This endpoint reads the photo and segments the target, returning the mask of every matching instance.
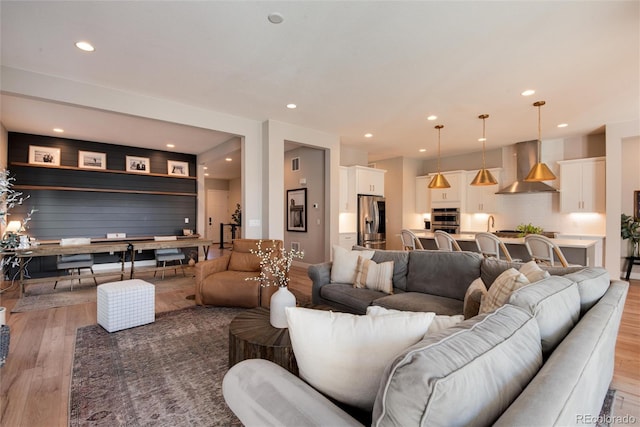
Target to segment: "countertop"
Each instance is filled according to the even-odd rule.
[[[587,248],[597,245],[597,240],[568,239],[558,238],[554,238],[553,240],[557,245],[561,247],[583,248]],[[475,233],[463,233],[461,234],[452,234],[451,236],[457,241],[466,241],[471,242],[475,241]],[[524,238],[510,238],[500,237],[499,239],[506,244],[517,244],[524,245]],[[434,239],[434,233],[427,231],[414,231],[417,237],[421,238]]]

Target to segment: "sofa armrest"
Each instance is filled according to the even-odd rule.
[[[320,288],[325,285],[330,283],[332,262],[326,262],[324,263],[316,264],[309,266],[307,272],[309,277],[312,281],[312,304],[321,304],[320,292]]]
[[[355,426],[363,427],[360,423],[302,380],[276,364],[262,359],[249,359],[234,365],[224,377],[222,387],[224,397],[227,404],[244,425],[248,427],[257,426]]]
[[[229,253],[218,258],[210,260],[206,260],[196,263],[195,268],[196,296],[201,295],[201,290],[202,284],[205,278],[212,274],[220,272],[227,270],[230,258]]]

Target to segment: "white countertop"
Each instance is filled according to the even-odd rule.
[[[597,240],[567,239],[555,238],[553,240],[558,246],[563,247],[583,248],[587,248],[597,245]],[[475,241],[475,233],[464,233],[462,234],[452,234],[451,236],[458,241],[468,241],[472,242]],[[524,238],[514,238],[498,237],[504,244],[519,244],[524,245]],[[414,231],[417,237],[432,239],[434,238],[434,233],[427,231]]]

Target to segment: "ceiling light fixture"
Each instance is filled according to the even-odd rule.
[[[538,150],[537,157],[537,162],[532,168],[527,176],[523,181],[532,182],[537,182],[551,180],[555,180],[556,176],[550,170],[547,165],[541,162],[541,118],[540,107],[545,105],[545,101],[538,101],[532,104],[538,108],[538,135],[537,146]]]
[[[477,117],[483,120],[483,125],[482,138],[478,139],[483,143],[482,152],[482,169],[480,169],[474,179],[470,185],[473,186],[483,186],[494,185],[498,183],[490,171],[486,169],[485,160],[485,145],[486,141],[485,132],[485,120],[490,116],[487,114],[482,114]]]
[[[437,119],[437,116],[435,115],[429,115],[427,118],[427,120],[432,121]]]
[[[364,134],[364,137],[367,138],[372,138],[373,136],[373,134],[369,133]]]
[[[226,159],[225,157],[225,161],[230,162],[232,161],[232,158],[227,157]]]
[[[293,103],[290,103],[285,106],[289,109],[296,109],[297,107],[297,105]]]
[[[441,125],[436,125],[435,127],[438,131],[438,154],[437,169],[437,173],[430,182],[428,186],[429,189],[439,189],[450,188],[450,185],[447,180],[440,172],[440,131],[445,126]]]
[[[424,148],[422,148],[418,150],[420,151],[418,152],[422,152],[421,153],[428,151]]]
[[[272,23],[273,24],[279,24],[283,22],[284,20],[284,16],[283,18],[282,14],[276,12],[274,13],[270,13],[268,16],[268,21]]]
[[[171,143],[169,143],[165,145],[169,148],[175,148],[175,145]]]
[[[523,96],[530,96],[534,94],[535,94],[535,90],[529,89],[524,91],[520,94]]]
[[[83,41],[79,41],[75,43],[75,45],[76,47],[86,52],[93,52],[96,50],[95,49],[89,42]]]
[[[568,127],[568,124],[566,123],[560,123],[562,124],[558,124],[557,127],[559,128],[563,128]]]
[[[57,133],[62,133],[65,131],[61,128],[53,128],[53,131]]]

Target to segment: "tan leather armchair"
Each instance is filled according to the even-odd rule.
[[[271,295],[277,290],[277,286],[262,287],[260,280],[246,280],[247,278],[259,276],[261,270],[260,261],[257,255],[250,252],[251,249],[257,250],[258,239],[237,239],[232,241],[232,249],[230,253],[215,259],[198,262],[195,266],[196,288],[195,296],[197,305],[210,305],[252,308],[261,306],[268,307]],[[262,250],[273,248],[274,240],[262,240]],[[283,249],[283,241],[275,240],[277,250]]]

